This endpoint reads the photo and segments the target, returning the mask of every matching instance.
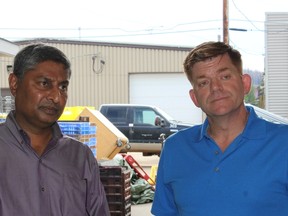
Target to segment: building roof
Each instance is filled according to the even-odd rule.
[[[193,48],[191,47],[169,46],[161,45],[139,44],[122,43],[108,42],[86,41],[70,40],[52,39],[44,38],[36,38],[31,40],[27,40],[15,41],[15,44],[21,45],[25,45],[33,43],[56,43],[82,45],[92,45],[101,46],[118,47],[137,48],[147,49],[151,49],[170,50],[185,51],[189,51]]]
[[[0,57],[2,57],[15,56],[19,50],[19,46],[14,43],[11,42],[2,38],[0,38]]]

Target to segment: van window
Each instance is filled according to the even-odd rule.
[[[154,110],[145,108],[135,108],[134,117],[134,124],[143,124],[154,125],[155,118],[157,114],[156,114]]]
[[[127,108],[123,107],[109,107],[107,110],[107,118],[113,123],[126,123],[126,120]]]

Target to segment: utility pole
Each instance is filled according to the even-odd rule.
[[[229,6],[228,1],[230,0],[223,0],[223,42],[227,44],[229,44]]]

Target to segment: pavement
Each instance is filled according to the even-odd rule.
[[[131,210],[131,216],[153,216],[150,211],[152,206],[152,203],[146,203],[148,204],[144,204],[132,205]]]

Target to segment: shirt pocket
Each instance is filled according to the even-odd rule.
[[[61,201],[62,210],[63,216],[74,216],[85,215],[87,214],[86,210],[87,196],[86,197],[87,189],[87,181],[84,179],[79,178],[79,176],[71,174],[69,174],[63,176],[63,191]]]

